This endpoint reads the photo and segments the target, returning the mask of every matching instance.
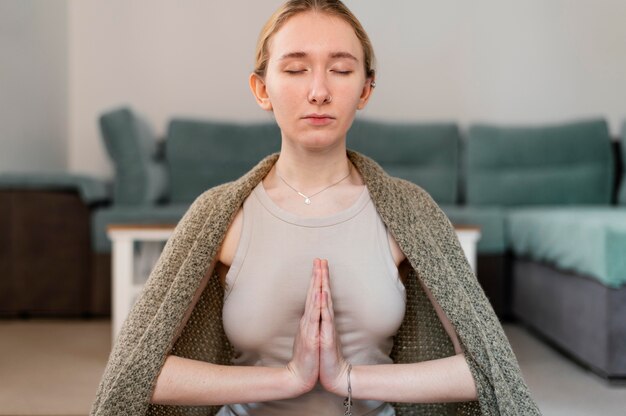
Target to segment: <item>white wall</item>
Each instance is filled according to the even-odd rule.
[[[395,10],[379,2],[351,1],[354,11],[361,16],[372,37],[380,59],[380,89],[369,111],[374,116],[385,118],[416,119],[454,119],[464,124],[481,120],[502,123],[539,123],[557,121],[578,117],[604,116],[609,119],[613,133],[617,134],[619,122],[626,114],[626,2],[619,0],[533,0],[423,1],[406,0],[393,2]],[[389,20],[379,18],[385,15],[391,16]]]
[[[0,0],[0,172],[65,171],[67,167],[67,87],[67,5],[65,0],[52,2],[29,0]]]
[[[181,2],[170,0],[110,0],[106,1],[86,0],[70,0],[71,78],[70,169],[110,175],[112,169],[98,132],[97,117],[104,111],[115,106],[127,104],[147,118],[154,126],[158,134],[164,134],[168,120],[175,115],[204,118],[242,120],[268,119],[268,115],[261,111],[253,101],[248,85],[248,76],[253,67],[255,42],[262,25],[281,0],[247,1],[222,1],[188,0]]]
[[[386,120],[450,120],[459,122],[464,129],[470,122],[523,123],[547,123],[598,116],[607,117],[613,135],[618,135],[620,122],[626,115],[626,2],[619,0],[494,0],[454,1],[398,0],[385,2],[372,0],[346,0],[348,4],[361,20],[372,38],[379,60],[376,94],[363,116]],[[248,90],[247,78],[253,64],[253,52],[258,30],[281,0],[246,1],[168,0],[69,0],[70,53],[69,166],[71,170],[111,176],[111,168],[97,129],[97,117],[105,110],[126,103],[143,115],[163,134],[168,120],[174,116],[238,120],[261,120],[269,116],[257,108]]]

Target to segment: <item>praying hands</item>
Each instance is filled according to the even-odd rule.
[[[303,393],[310,391],[316,384],[318,380],[327,391],[343,396],[347,394],[347,376],[348,364],[343,356],[339,337],[335,325],[328,264],[327,260],[315,259],[313,265],[312,277],[307,294],[304,313],[300,321],[299,328],[294,341],[293,357],[287,366]]]
[[[163,367],[151,399],[153,403],[175,405],[205,405],[270,401],[297,397],[311,391],[318,382],[328,391],[340,397],[348,397],[348,369],[350,364],[344,358],[335,323],[328,264],[327,260],[315,259],[304,310],[294,341],[292,358],[286,367],[240,366],[220,365],[169,355]],[[353,399],[395,402],[445,402],[475,400],[477,396],[476,386],[462,351],[458,348],[456,355],[429,361],[401,364],[354,365],[350,374],[350,382]],[[446,321],[450,334],[455,335],[452,326]]]

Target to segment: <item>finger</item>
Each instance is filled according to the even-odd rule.
[[[316,309],[315,304],[318,290],[316,290],[317,285],[320,278],[319,273],[319,259],[314,259],[312,272],[309,286],[307,292],[305,303],[305,309],[304,314],[308,316]]]
[[[330,294],[330,287],[328,271],[328,264],[327,260],[321,260],[320,263],[320,271],[322,282],[322,291],[329,292]]]
[[[321,312],[322,322],[327,322],[332,325],[332,318],[329,305],[329,295],[327,292],[323,292],[322,295],[321,300],[322,298]]]
[[[324,331],[325,335],[330,337],[334,337],[335,333],[335,329],[334,314],[330,306],[330,296],[327,292],[323,292],[322,298],[321,317],[321,325],[323,326],[322,331]]]
[[[319,310],[321,307],[322,299],[318,297],[322,291],[322,281],[323,277],[322,275],[321,260],[316,258],[314,265],[315,265],[314,274],[314,278],[312,291],[315,296],[320,300],[319,307],[316,311],[319,315]]]
[[[309,323],[312,328],[312,332],[316,332],[319,330],[319,326],[321,317],[322,301],[321,296],[321,292],[315,290],[312,294],[312,306],[307,312],[307,319]]]
[[[303,315],[299,329],[299,333],[297,334],[296,339],[300,339],[303,344],[312,348],[319,342],[320,320],[320,315],[321,301],[319,292],[316,293],[311,303],[313,305],[308,312]]]
[[[307,334],[310,339],[315,340],[318,338],[320,330],[320,319],[322,299],[319,293],[316,293],[314,305],[315,305],[314,312],[309,318],[309,324],[307,330]]]
[[[311,274],[311,278],[307,293],[311,293],[314,291],[316,274],[318,273],[319,267],[319,259],[315,258],[313,262],[313,265]]]
[[[320,336],[321,344],[332,351],[335,351],[335,358],[341,357],[343,353],[342,351],[340,338],[334,321],[334,312],[331,307],[331,301],[332,297],[328,293],[324,293],[325,297],[322,309],[322,322],[320,332]]]
[[[333,326],[332,322],[328,308],[327,293],[322,291],[321,296],[321,314],[320,335],[323,341],[326,343],[332,339],[332,334]]]
[[[314,274],[315,278],[313,282],[313,286],[314,286],[312,290],[319,292],[321,291],[322,281],[322,263],[321,259],[317,258],[314,261]]]
[[[321,263],[322,285],[322,290],[328,294],[327,301],[328,306],[331,315],[331,319],[334,319],[334,308],[332,298],[332,294],[330,284],[329,269],[327,260],[323,260]]]

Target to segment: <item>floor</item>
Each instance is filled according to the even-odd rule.
[[[0,415],[34,415],[61,416],[87,415],[108,356],[110,343],[110,321],[65,321],[31,320],[27,321],[0,321]],[[525,378],[543,414],[547,416],[555,416],[626,415],[626,385],[609,384],[563,357],[557,352],[537,339],[524,328],[513,324],[506,324],[505,329],[520,363]]]

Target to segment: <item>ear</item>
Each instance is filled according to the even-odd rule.
[[[264,110],[269,111],[274,110],[270,101],[265,82],[260,76],[255,73],[251,73],[249,80],[249,84],[252,92],[259,106]]]
[[[362,110],[367,104],[370,98],[374,88],[375,82],[375,76],[373,75],[370,77],[366,78],[365,82],[359,101],[357,108],[358,110]]]

